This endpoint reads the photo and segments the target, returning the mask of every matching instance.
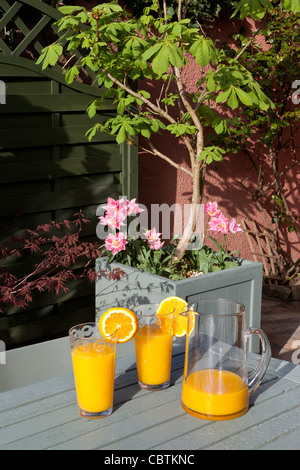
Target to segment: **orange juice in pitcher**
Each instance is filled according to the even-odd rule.
[[[187,379],[183,382],[182,391],[182,406],[187,412],[195,416],[206,418],[210,417],[213,420],[217,420],[228,419],[229,416],[233,417],[237,417],[245,413],[248,408],[248,387],[240,376],[235,373],[225,370],[213,369],[197,370],[189,375]]]
[[[236,418],[247,412],[249,405],[249,396],[259,385],[267,370],[271,356],[270,344],[266,335],[260,328],[246,328],[246,315],[244,305],[227,299],[204,299],[189,306],[183,314],[188,317],[188,325],[186,337],[186,343],[185,360],[181,402],[184,410],[196,417],[209,420],[223,420]],[[262,346],[262,354],[258,364],[252,373],[248,375],[246,347],[249,336],[255,333],[259,336]]]

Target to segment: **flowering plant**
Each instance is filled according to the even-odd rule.
[[[145,271],[177,280],[197,274],[206,273],[238,266],[239,262],[239,251],[227,251],[227,235],[231,233],[235,234],[243,231],[234,219],[230,221],[221,213],[216,202],[210,202],[204,205],[204,211],[208,218],[205,228],[203,239],[195,249],[187,250],[184,256],[176,262],[172,261],[173,254],[177,247],[179,237],[175,236],[166,247],[161,239],[161,235],[154,227],[150,230],[144,230],[141,237],[135,237],[127,231],[126,219],[139,214],[144,211],[137,203],[135,199],[129,200],[123,198],[119,200],[108,198],[107,205],[100,206],[106,211],[104,216],[99,216],[100,224],[108,227],[109,231],[102,247],[102,254],[108,256],[108,263],[115,261]],[[208,238],[218,247],[216,252],[205,243],[208,230],[223,235],[223,240],[222,244],[210,236]]]
[[[136,202],[136,199],[129,200],[122,198],[116,201],[112,198],[107,198],[107,205],[101,206],[106,211],[105,216],[99,216],[100,224],[108,227],[110,230],[102,247],[102,252],[108,256],[108,262],[116,261],[149,272],[163,275],[168,258],[162,248],[164,244],[160,239],[161,233],[158,233],[155,228],[148,230],[144,230],[142,238],[137,238],[133,236],[129,235],[125,221],[129,217],[135,216],[144,211]],[[160,265],[162,258],[164,258],[164,266]]]
[[[224,235],[222,245],[216,240],[210,236],[209,237],[215,244],[219,250],[216,253],[204,245],[202,249],[206,256],[206,262],[202,259],[202,269],[206,269],[206,272],[235,267],[238,265],[239,252],[236,250],[228,252],[227,247],[227,235],[231,233],[235,234],[239,232],[244,232],[234,218],[229,222],[228,218],[226,218],[218,208],[217,202],[210,202],[204,205],[204,210],[208,217],[204,237],[205,241],[207,230],[216,232]],[[238,255],[238,259],[234,259],[234,255]]]

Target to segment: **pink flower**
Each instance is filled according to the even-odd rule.
[[[207,202],[209,203],[205,204],[204,209],[206,213],[209,217],[218,217],[221,213],[222,212],[218,209],[218,205],[217,202]]]
[[[107,211],[106,215],[103,217],[104,216],[99,217],[100,223],[100,224],[104,225],[108,225],[112,230],[117,229],[119,230],[121,226],[122,226],[126,225],[122,222],[126,217],[124,214],[117,211]]]
[[[107,201],[107,205],[100,206],[107,211],[111,211],[111,210],[119,208],[120,200],[116,200],[112,198],[108,197]]]
[[[112,256],[123,250],[125,250],[125,246],[127,243],[125,234],[122,232],[118,232],[116,235],[112,234],[108,235],[105,241],[105,246],[107,250],[112,252]]]
[[[136,202],[136,199],[132,199],[130,202],[128,199],[127,203],[127,207],[128,215],[135,214],[137,214],[145,210],[143,208],[142,210]]]
[[[150,248],[154,250],[159,250],[164,244],[165,243],[160,241],[160,240],[156,240],[150,243],[149,244]]]
[[[115,200],[112,198],[107,198],[107,205],[100,206],[106,210],[105,216],[98,217],[102,225],[108,225],[112,230],[117,229],[119,230],[121,226],[125,225],[123,222],[127,215],[127,202],[123,198],[119,200]]]
[[[127,213],[127,202],[128,201],[123,198],[122,198],[118,200],[114,200],[114,199],[109,197],[107,200],[107,205],[100,206],[104,209],[110,214],[116,214],[116,215],[120,213],[124,214],[126,217]]]
[[[232,219],[229,225],[229,228],[230,232],[235,233],[239,232],[243,232],[242,228],[240,228],[240,224],[237,224],[235,219]]]
[[[224,217],[225,216],[221,213],[218,217],[212,217],[208,224],[210,230],[214,231],[218,233],[228,234],[228,219]]]
[[[159,238],[161,235],[161,233],[157,233],[155,228],[150,229],[152,230],[147,230],[145,233],[146,236],[148,240],[148,243],[151,249],[155,249],[156,250],[160,249],[163,245],[164,244]]]
[[[123,222],[128,215],[137,214],[143,211],[136,202],[136,199],[128,200],[123,198],[116,200],[112,198],[107,198],[107,205],[100,206],[107,211],[106,212],[105,216],[98,217],[102,225],[108,225],[112,230],[117,229],[119,230],[121,226],[125,225]]]

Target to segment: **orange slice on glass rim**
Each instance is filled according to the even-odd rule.
[[[126,308],[120,307],[116,307],[109,309],[101,315],[99,322],[99,330],[102,336],[106,336],[111,335],[116,331],[116,339],[117,343],[125,343],[132,339],[137,331],[138,325],[138,321],[137,317],[134,312]]]
[[[163,300],[160,304],[155,315],[160,316],[169,313],[173,311],[174,318],[173,331],[173,335],[177,337],[182,337],[187,333],[188,323],[188,316],[180,315],[181,312],[187,311],[188,303],[183,299],[175,296],[171,296]]]

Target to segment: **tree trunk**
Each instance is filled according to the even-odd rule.
[[[193,187],[193,191],[191,204],[191,208],[188,221],[184,228],[183,234],[173,255],[170,264],[181,259],[185,252],[188,246],[196,229],[197,221],[197,211],[198,207],[201,202],[202,198],[201,196],[203,192],[202,183],[203,176],[202,171],[202,164],[199,160],[195,160],[193,167],[193,179],[192,183]]]

